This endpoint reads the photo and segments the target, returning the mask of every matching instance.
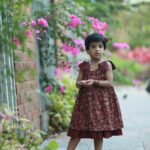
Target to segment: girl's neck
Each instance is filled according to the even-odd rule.
[[[98,59],[100,60],[91,60],[89,61],[93,64],[96,64],[102,61],[103,60]]]

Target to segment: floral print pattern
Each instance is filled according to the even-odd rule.
[[[77,96],[73,111],[69,130],[68,131],[68,136],[86,138],[105,137],[109,137],[113,135],[122,135],[122,131],[121,128],[123,128],[123,124],[122,117],[119,104],[118,99],[113,87],[103,87],[92,85],[94,86],[88,87],[81,87]],[[91,79],[100,80],[106,80],[106,72],[108,68],[108,64],[107,61],[102,61],[104,62],[99,63],[99,67],[97,70],[91,71],[90,70],[90,66],[89,62],[84,62],[79,65],[79,68],[82,70],[83,74],[83,80]],[[115,64],[114,66],[113,62],[109,61],[112,65],[112,69],[116,69]]]

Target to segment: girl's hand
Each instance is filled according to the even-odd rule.
[[[92,86],[94,82],[94,80],[92,79],[88,79],[90,80],[82,80],[81,82],[81,86],[88,87]]]

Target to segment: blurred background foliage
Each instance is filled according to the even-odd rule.
[[[50,85],[52,80],[47,72],[52,72],[52,69],[48,70],[49,65],[54,65],[54,70],[58,67],[60,68],[64,65],[68,66],[69,62],[74,68],[75,72],[78,69],[73,66],[77,66],[77,60],[84,60],[84,52],[79,54],[80,56],[71,56],[62,52],[61,45],[66,40],[69,44],[73,44],[72,39],[65,34],[69,31],[78,38],[83,38],[81,32],[87,32],[91,30],[91,25],[78,26],[74,29],[67,27],[66,22],[70,21],[69,15],[73,14],[84,20],[85,18],[92,17],[98,18],[101,21],[107,22],[109,26],[106,36],[110,39],[108,44],[108,48],[112,54],[110,59],[114,62],[117,68],[114,72],[115,83],[121,85],[131,85],[135,79],[143,79],[145,80],[150,77],[150,71],[149,62],[141,64],[135,59],[122,57],[116,53],[118,51],[112,45],[113,42],[127,42],[131,47],[130,51],[122,49],[120,53],[128,53],[132,51],[137,47],[140,49],[134,53],[135,57],[139,56],[144,59],[149,53],[140,53],[143,47],[150,48],[150,19],[149,14],[150,6],[150,2],[143,2],[131,4],[121,0],[63,0],[63,2],[58,1],[58,3],[51,3],[47,0],[48,4],[47,5],[46,0],[41,1],[36,0],[12,1],[10,4],[10,0],[2,0],[0,1],[12,7],[2,7],[1,2],[0,4],[1,11],[3,11],[2,17],[8,16],[11,19],[4,20],[5,25],[4,28],[4,33],[8,31],[8,27],[13,29],[10,35],[18,37],[22,44],[21,50],[24,51],[28,48],[25,47],[26,36],[25,32],[27,28],[20,25],[21,21],[31,21],[30,15],[23,15],[22,8],[32,1],[32,6],[33,10],[32,19],[37,20],[42,17],[48,22],[48,27],[46,27],[46,32],[41,32],[35,37],[39,39],[40,62],[41,68],[45,68],[42,75],[40,74],[41,85],[42,92],[45,87]],[[69,74],[72,76],[67,76],[59,81],[55,78],[54,81],[54,91],[47,93],[47,99],[48,101],[47,108],[49,112],[49,129],[51,133],[62,131],[67,129],[77,91],[75,84],[76,75],[74,71]],[[0,31],[0,46],[4,43],[8,44],[14,49],[18,48],[14,43],[7,41],[6,37]],[[64,86],[65,91],[61,92],[59,88],[60,84]],[[19,75],[23,81],[24,72]],[[24,31],[24,35],[20,34],[20,30]],[[63,62],[64,64],[59,66],[58,64]],[[14,24],[9,24],[11,20]],[[59,75],[63,78],[63,73]],[[52,76],[56,78],[56,74]],[[42,27],[41,31],[43,31]]]
[[[117,42],[124,42],[129,44],[130,46],[130,51],[133,51],[134,51],[136,47],[137,47],[141,48],[141,52],[143,51],[142,48],[144,47],[148,49],[146,54],[143,55],[145,55],[149,55],[148,51],[150,51],[149,46],[150,48],[150,24],[150,20],[149,13],[148,13],[150,9],[150,1],[134,1],[134,3],[130,3],[133,1],[113,0],[86,0],[82,1],[78,0],[74,0],[74,2],[76,2],[79,7],[83,7],[83,12],[85,13],[81,15],[90,16],[92,16],[97,18],[101,21],[106,21],[109,25],[109,29],[106,34],[106,36],[110,39],[108,45],[108,49],[113,53],[118,51],[112,46],[112,43]],[[116,64],[118,68],[118,71],[115,71],[115,82],[121,84],[132,84],[133,79],[142,79],[146,80],[150,76],[149,63],[142,63],[140,64],[137,60],[123,58],[118,55],[114,55],[113,54],[112,59]],[[143,57],[144,59],[144,56],[139,52],[137,55],[142,58]],[[122,53],[128,53],[129,51],[123,50],[122,49]]]
[[[110,40],[108,44],[108,48],[111,52],[111,56],[105,59],[111,59],[115,64],[117,68],[114,72],[114,81],[116,85],[137,85],[141,84],[141,79],[145,79],[142,81],[146,81],[146,80],[150,74],[150,71],[145,72],[145,70],[148,70],[148,63],[140,63],[135,59],[123,57],[117,53],[119,51],[112,46],[112,42],[124,42],[130,45],[130,50],[121,49],[120,53],[126,54],[132,51],[136,54],[135,57],[140,56],[145,60],[144,53],[140,53],[140,49],[143,52],[142,47],[150,47],[149,41],[149,37],[148,37],[150,29],[149,22],[150,24],[149,14],[148,12],[150,7],[150,3],[143,3],[145,2],[130,4],[131,3],[126,3],[122,0],[83,0],[85,1],[77,0],[65,0],[61,6],[61,4],[53,7],[54,8],[59,8],[55,16],[57,25],[57,39],[62,39],[62,42],[69,38],[64,36],[62,31],[66,31],[66,27],[64,30],[64,21],[69,21],[66,18],[66,14],[74,14],[82,19],[84,18],[93,17],[97,18],[101,21],[105,21],[109,24],[109,28],[106,35]],[[49,128],[51,133],[57,133],[55,132],[66,130],[69,123],[69,119],[71,114],[74,102],[74,94],[76,93],[75,80],[70,77],[66,80],[70,82],[61,81],[64,86],[66,91],[63,94],[58,90],[54,92],[50,92],[48,95],[48,108],[50,112],[49,118],[51,122]],[[77,27],[74,31],[80,38],[80,34],[82,31],[85,32],[84,27]],[[78,55],[75,60],[84,60],[86,53],[84,52]],[[74,80],[74,84],[67,84],[72,83],[71,80]],[[138,46],[138,51],[134,52]],[[76,75],[70,74],[74,77]],[[66,60],[68,57],[66,55]],[[60,30],[58,28],[61,27]]]
[[[84,15],[91,16],[98,18],[102,21],[106,21],[110,26],[110,32],[108,33],[112,40],[113,41],[118,41],[122,42],[123,41],[129,43],[132,47],[133,48],[139,46],[150,46],[150,42],[149,44],[150,38],[150,25],[149,27],[150,21],[149,13],[150,7],[150,2],[144,2],[136,3],[130,4],[132,3],[126,3],[122,0],[109,0],[111,1],[105,0],[107,1],[101,0],[83,0],[85,1],[78,0],[74,0],[78,5],[79,7],[83,7],[85,11],[84,10]]]

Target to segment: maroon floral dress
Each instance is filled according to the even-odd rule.
[[[78,94],[73,110],[70,126],[68,130],[68,131],[67,135],[71,137],[84,138],[90,138],[94,139],[103,138],[108,138],[115,135],[122,135],[123,122],[122,119],[120,108],[116,94],[113,87],[103,87],[92,85],[94,86],[88,87],[81,87]],[[79,66],[83,73],[83,80],[91,79],[100,80],[106,80],[106,72],[108,68],[108,64],[107,61],[102,61],[104,62],[99,63],[99,67],[97,70],[91,71],[90,70],[90,66],[89,62],[82,62]],[[115,64],[114,66],[113,62],[109,61],[112,65],[112,69],[116,69]]]

